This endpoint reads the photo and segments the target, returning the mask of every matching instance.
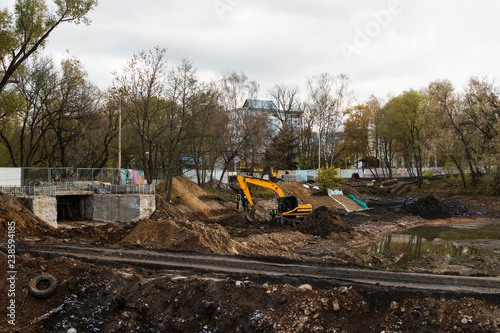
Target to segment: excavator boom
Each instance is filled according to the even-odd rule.
[[[308,204],[299,205],[296,196],[286,196],[283,190],[278,185],[271,181],[245,176],[238,174],[237,179],[241,189],[248,200],[250,211],[247,215],[247,219],[252,222],[254,217],[255,207],[247,184],[252,184],[273,190],[278,196],[278,215],[288,218],[293,218],[310,214],[312,211],[312,206]]]

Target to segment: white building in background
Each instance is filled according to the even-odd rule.
[[[244,104],[242,108],[237,111],[243,111],[252,112],[257,115],[260,114],[266,114],[269,119],[271,123],[271,127],[273,130],[273,136],[276,136],[282,128],[283,124],[281,119],[287,119],[290,124],[295,131],[300,135],[302,128],[302,117],[303,111],[293,110],[279,110],[275,103],[273,101],[269,100],[247,99]]]

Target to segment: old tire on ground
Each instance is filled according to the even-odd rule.
[[[33,297],[41,299],[41,298],[45,298],[49,297],[54,294],[57,288],[58,284],[57,280],[54,276],[50,275],[39,275],[31,280],[28,287],[30,293]],[[39,283],[43,281],[48,281],[49,285],[47,288],[41,289],[38,288]]]

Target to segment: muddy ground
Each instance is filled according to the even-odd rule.
[[[469,298],[439,299],[392,290],[380,292],[343,287],[326,289],[248,281],[235,281],[222,276],[179,276],[174,273],[139,271],[96,266],[65,257],[49,260],[23,255],[16,257],[15,325],[9,324],[7,315],[1,315],[0,332],[67,332],[72,327],[78,332],[387,332],[500,332],[500,305]],[[19,199],[0,195],[0,230],[3,236],[7,235],[7,222],[16,221],[16,238],[35,241],[79,242],[116,247],[139,247],[238,255],[264,255],[354,263],[383,268],[398,260],[398,253],[379,255],[360,254],[357,249],[378,240],[387,233],[427,224],[447,224],[496,219],[500,219],[500,198],[493,196],[464,196],[445,191],[433,193],[411,192],[402,197],[393,196],[376,186],[368,187],[358,182],[343,185],[344,194],[352,194],[369,205],[370,209],[355,211],[359,206],[341,196],[334,200],[323,193],[299,184],[283,184],[285,191],[298,197],[300,202],[313,204],[314,213],[296,226],[270,224],[266,214],[275,203],[272,198],[256,199],[257,219],[255,223],[247,222],[242,211],[236,211],[234,203],[224,201],[204,191],[181,176],[174,186],[175,204],[168,203],[161,196],[157,196],[157,211],[148,219],[127,225],[68,221],[58,230],[48,227],[24,208]],[[500,264],[496,255],[464,255],[449,259],[435,255],[398,269],[416,272],[469,275],[489,275],[495,271],[500,272]],[[43,299],[36,299],[28,293],[28,282],[41,273],[57,276],[59,285],[54,295]],[[2,313],[11,299],[8,295],[9,283],[3,278],[0,282]],[[487,245],[498,251],[498,241]],[[7,256],[1,253],[3,263],[7,264]]]

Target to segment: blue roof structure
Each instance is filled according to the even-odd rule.
[[[269,100],[261,100],[247,99],[244,104],[242,108],[256,109],[267,110],[271,110],[278,111],[278,109],[274,102]]]

